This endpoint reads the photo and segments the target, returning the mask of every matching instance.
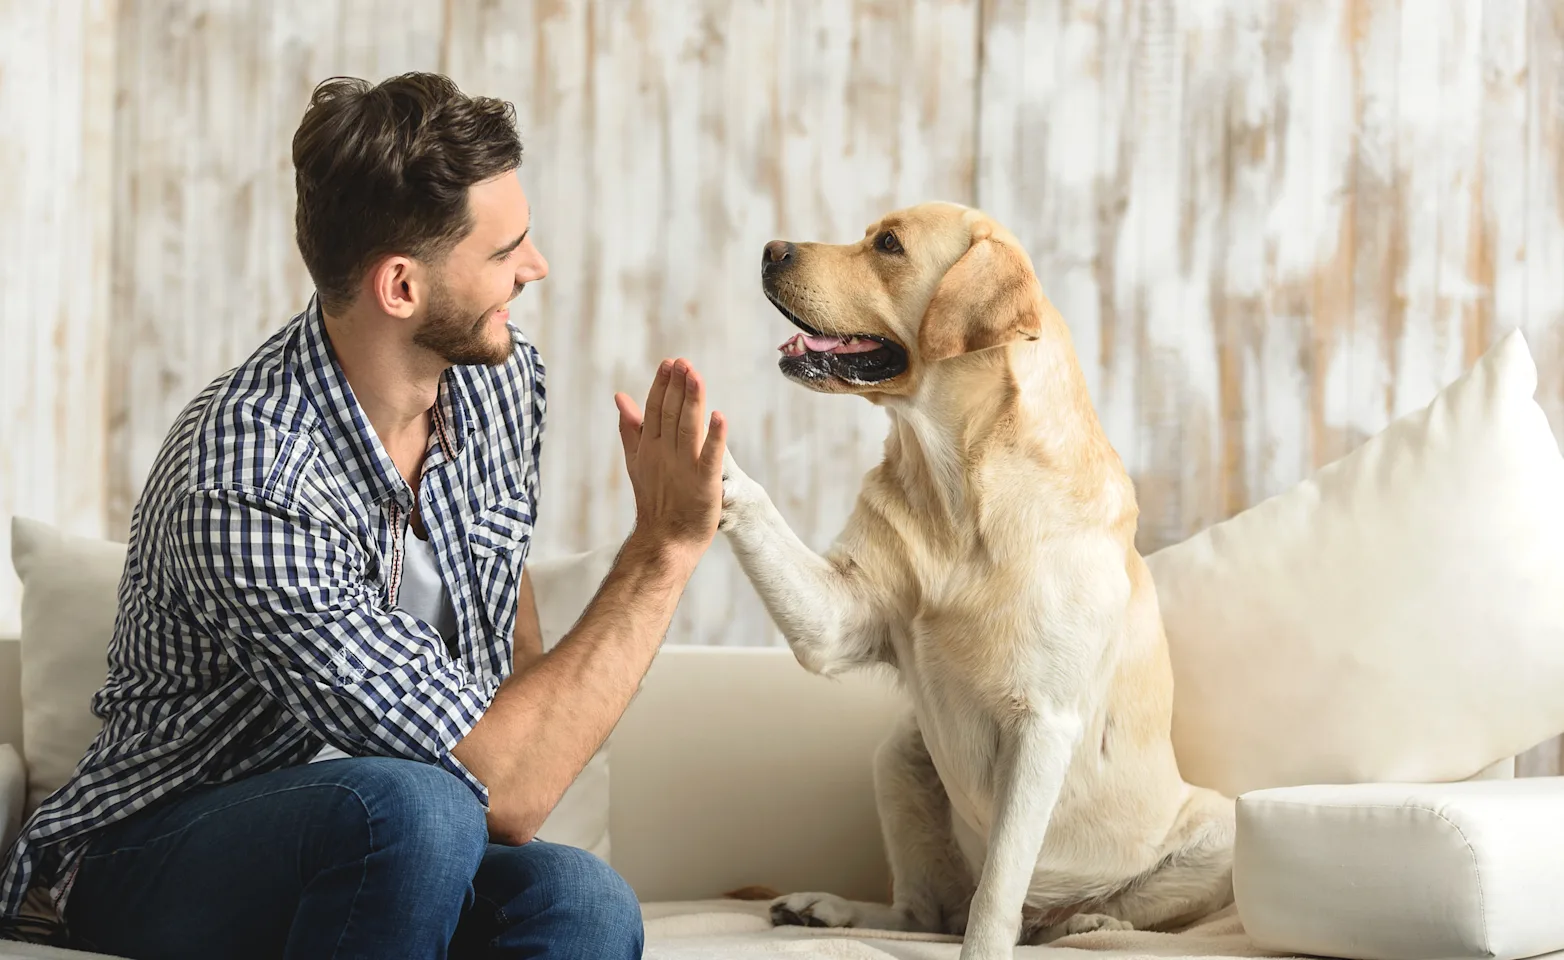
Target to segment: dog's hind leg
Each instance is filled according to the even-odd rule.
[[[964,932],[974,881],[952,835],[950,802],[912,715],[905,716],[875,754],[875,790],[892,875],[893,903],[888,905],[850,901],[829,894],[805,893],[781,897],[772,903],[773,923],[960,934]]]
[[[1232,867],[1235,826],[1235,801],[1208,789],[1191,787],[1190,795],[1164,846],[1164,855],[1154,869],[1142,875],[1094,911],[1142,930],[1171,930],[1194,922],[1229,905],[1233,900]]]

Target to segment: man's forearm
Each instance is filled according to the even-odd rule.
[[[454,750],[456,757],[488,788],[490,795],[490,827],[498,841],[520,842],[530,838],[594,752],[601,746],[628,705],[662,641],[682,593],[694,569],[694,558],[632,535],[579,622],[548,654],[535,660],[503,683],[483,718]]]

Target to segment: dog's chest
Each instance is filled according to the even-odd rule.
[[[919,728],[936,770],[946,789],[958,818],[985,834],[991,821],[993,806],[994,763],[998,742],[998,727],[994,721],[953,701],[948,692],[935,688],[913,693]]]

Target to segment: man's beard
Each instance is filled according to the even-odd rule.
[[[443,282],[436,281],[431,286],[430,301],[425,321],[413,337],[413,342],[437,354],[452,365],[476,365],[499,366],[507,362],[512,354],[513,344],[508,333],[499,340],[490,331],[490,315],[486,310],[475,318],[464,312]],[[519,284],[515,293],[521,292]]]

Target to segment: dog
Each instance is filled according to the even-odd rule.
[[[854,902],[823,893],[789,893],[770,904],[773,923],[959,934],[963,959],[1009,957],[1015,946],[1098,929],[1173,929],[1232,903],[1233,800],[1182,780],[1171,743],[1173,679],[1154,583],[1134,544],[1138,510],[1133,484],[1097,420],[1065,322],[1044,295],[1026,252],[1011,233],[975,207],[931,202],[890,213],[852,244],[770,242],[763,249],[764,295],[799,332],[780,347],[782,375],[817,392],[859,395],[887,410],[891,424],[882,462],[867,474],[846,526],[822,556],[799,541],[762,488],[726,457],[720,529],[801,666],[819,675],[878,666],[895,671],[910,707],[874,757],[875,793],[893,882],[890,905]]]

